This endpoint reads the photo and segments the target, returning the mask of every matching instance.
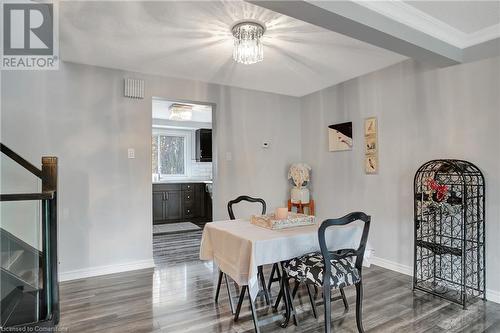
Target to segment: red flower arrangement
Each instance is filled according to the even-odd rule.
[[[427,185],[429,189],[433,191],[436,195],[436,201],[438,202],[442,202],[446,197],[448,193],[448,186],[446,185],[442,185],[438,183],[433,179],[429,178],[427,181]]]

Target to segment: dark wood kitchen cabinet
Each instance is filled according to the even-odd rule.
[[[188,183],[190,184],[182,184],[183,198],[182,196],[183,204],[182,203],[183,211],[183,218],[191,218],[195,217],[197,212],[195,211],[194,206],[195,201],[198,199],[195,194],[194,189],[198,187],[198,184]]]
[[[153,205],[152,209],[153,213],[153,224],[159,224],[173,222],[186,221],[190,219],[207,219],[212,217],[206,215],[207,196],[204,183],[186,183],[172,184],[153,184]]]
[[[164,220],[165,218],[165,210],[164,206],[165,192],[159,191],[153,191],[152,202],[153,200],[153,223]]]
[[[166,219],[171,220],[179,219],[183,217],[182,210],[182,201],[181,197],[182,195],[181,191],[167,191],[166,194]]]
[[[153,223],[160,223],[161,221],[178,219],[182,218],[182,201],[181,199],[182,193],[180,184],[153,184]]]
[[[196,132],[196,161],[201,162],[212,162],[212,129],[197,129]]]

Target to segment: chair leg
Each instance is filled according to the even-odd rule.
[[[249,291],[248,296],[249,300],[251,309],[252,317],[254,325],[255,331],[257,333],[261,332],[260,331],[259,328],[259,324],[256,309]],[[265,284],[264,287],[265,289]]]
[[[262,291],[263,291],[266,303],[266,305],[270,306],[270,299],[268,291],[266,287],[265,279],[263,271],[263,266],[258,266],[258,274],[260,282],[262,286]]]
[[[226,286],[227,290],[228,296],[231,312],[234,316],[234,308],[233,299],[230,290],[230,286],[228,278],[226,274],[223,274],[224,276]]]
[[[311,305],[314,318],[317,318],[316,306],[315,301],[312,294],[310,289],[310,285],[306,283],[306,286],[309,298]]]
[[[215,302],[217,303],[218,301],[220,289],[222,283],[222,279],[224,274],[222,271],[219,271],[219,274],[217,286],[215,297]]]
[[[362,321],[362,308],[363,292],[363,288],[361,280],[360,282],[359,282],[355,285],[356,287],[356,321],[359,333],[364,333],[364,331]]]
[[[330,302],[331,295],[331,291],[329,285],[323,288],[323,292],[324,314],[325,319],[324,320],[325,329],[324,332],[327,333],[331,333],[331,300]]]
[[[283,295],[283,290],[282,292],[283,286],[281,286],[280,289],[279,293],[276,299],[274,306],[274,307],[277,311],[279,305],[281,301],[281,299]]]
[[[272,283],[275,282],[280,282],[281,280],[281,276],[278,264],[276,263],[274,263],[272,267],[272,269],[270,277],[268,281],[267,289],[268,289],[270,295],[271,295],[271,291]],[[274,277],[275,275],[276,273],[276,278]]]
[[[345,309],[347,310],[349,307],[347,299],[345,295],[344,289],[342,288],[340,288],[340,291],[344,305]]]
[[[289,280],[288,276],[284,273],[283,275],[284,291],[285,297],[289,310],[293,317],[294,325],[298,327],[298,321],[296,313],[294,309],[293,303],[293,299],[291,295],[290,290]]]
[[[277,265],[279,264],[275,264],[272,266],[276,265],[276,267],[277,273],[279,277],[279,281],[280,287],[279,292],[274,305],[274,309],[277,310],[278,310],[279,305],[283,296],[284,285],[281,273],[280,272],[280,267]]]
[[[269,292],[271,291],[271,287],[273,282],[274,282],[274,276],[277,268],[276,264],[273,264],[270,276],[268,281],[267,288]]]
[[[245,291],[246,293],[247,286],[243,286],[241,289],[241,291],[237,306],[234,318],[234,321],[238,321],[240,312],[241,311],[241,307],[245,296]]]
[[[300,283],[296,281],[294,287],[293,291],[292,292],[292,300],[296,298],[295,297],[298,291],[300,284]]]

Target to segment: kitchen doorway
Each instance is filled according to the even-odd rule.
[[[213,211],[215,151],[213,141],[213,125],[215,105],[211,103],[173,100],[154,97],[152,102],[152,216],[154,243],[164,235],[168,235],[201,231],[206,223],[212,221]]]

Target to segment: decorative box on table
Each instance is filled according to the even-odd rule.
[[[273,230],[277,230],[282,229],[296,227],[313,225],[315,224],[315,220],[314,216],[302,214],[297,213],[289,212],[287,218],[283,219],[277,218],[274,213],[263,215],[252,215],[251,219],[251,223],[258,226]]]

